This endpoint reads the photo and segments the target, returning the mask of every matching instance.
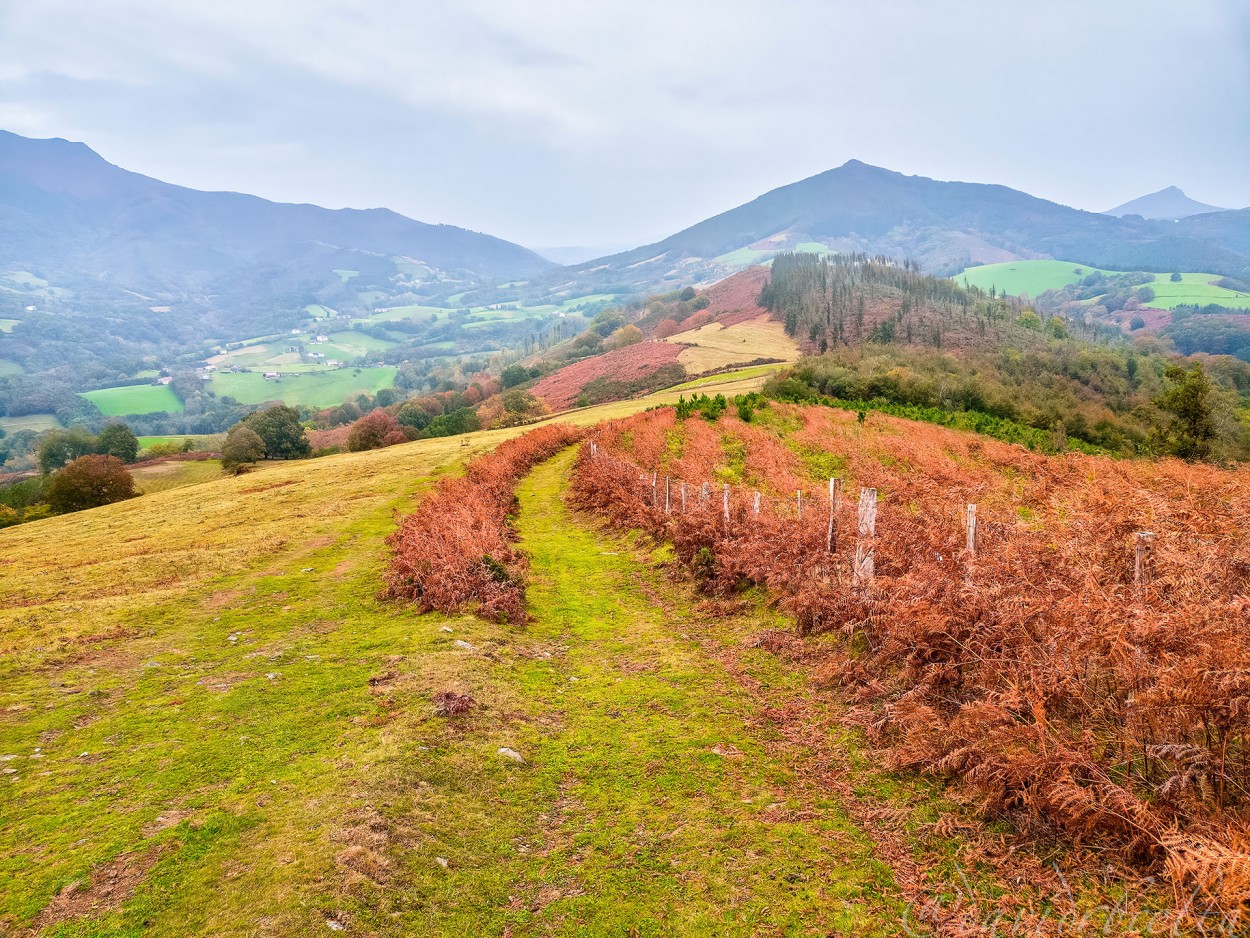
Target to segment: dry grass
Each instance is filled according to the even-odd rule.
[[[677,359],[693,376],[738,364],[743,364],[763,358],[794,362],[799,356],[798,345],[786,333],[782,324],[763,315],[751,320],[726,326],[717,321],[667,338],[667,342],[693,346],[683,350]]]

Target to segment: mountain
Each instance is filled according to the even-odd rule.
[[[113,166],[83,144],[59,139],[35,140],[0,131],[0,288],[38,307],[112,309],[170,307],[175,325],[190,324],[194,333],[225,338],[251,335],[316,301],[353,309],[390,296],[426,297],[487,282],[534,275],[553,265],[529,250],[501,239],[451,226],[421,223],[384,209],[332,210],[305,204],[283,204],[233,192],[205,192],[169,184]]]
[[[529,295],[565,296],[588,292],[644,292],[685,283],[714,280],[787,250],[879,254],[917,260],[931,273],[950,274],[974,263],[991,263],[1026,258],[1059,258],[1098,267],[1131,270],[1200,270],[1242,277],[1250,266],[1250,218],[1234,213],[1196,216],[1189,221],[1211,220],[1211,225],[1186,227],[1143,218],[1125,219],[1075,209],[999,185],[941,181],[898,173],[852,159],[842,166],[780,188],[652,244],[551,272],[528,285]]]
[[[1171,186],[1156,192],[1140,197],[1108,210],[1104,214],[1120,217],[1128,215],[1138,215],[1146,219],[1173,220],[1201,214],[1226,211],[1226,210],[1190,199],[1179,187]]]

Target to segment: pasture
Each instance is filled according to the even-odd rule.
[[[146,465],[141,463],[130,468],[137,489],[143,494],[147,495],[211,481],[221,478],[225,475],[222,470],[220,460],[211,459],[207,460],[173,460]]]
[[[23,374],[24,370],[20,364],[14,361],[5,359],[0,359],[0,377],[8,377]]]
[[[18,416],[6,416],[0,417],[0,428],[7,433],[14,433],[24,430],[40,432],[62,426],[54,414],[47,413]]]
[[[138,436],[138,440],[141,450],[148,449],[157,445],[173,444],[182,445],[185,441],[190,440],[193,449],[198,450],[215,449],[221,446],[225,438],[224,434],[185,434],[177,435]]]
[[[184,404],[167,385],[136,385],[84,392],[80,395],[92,403],[106,416],[117,416],[138,415],[154,413],[180,413],[184,411]]]
[[[209,382],[210,389],[220,397],[229,396],[243,404],[256,404],[271,401],[281,401],[288,404],[321,408],[339,405],[359,391],[375,394],[379,389],[392,387],[398,368],[386,367],[346,368],[285,376],[278,381],[266,380],[260,372],[214,373]]]
[[[0,318],[0,332],[5,332],[3,333],[11,332],[15,326],[19,324],[20,320],[10,319],[4,319]]]
[[[726,327],[719,322],[713,322],[699,328],[676,334],[664,340],[670,343],[692,345],[680,353],[678,360],[690,374],[695,375],[763,358],[777,359],[788,362],[797,360],[799,353],[797,343],[785,333],[783,324],[764,316]]]

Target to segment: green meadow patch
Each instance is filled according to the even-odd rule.
[[[278,380],[266,379],[261,372],[215,373],[209,381],[210,389],[220,397],[229,396],[244,404],[253,404],[279,400],[292,405],[303,405],[320,408],[335,406],[342,403],[356,392],[363,391],[374,394],[380,389],[393,386],[397,367],[379,367],[349,368],[313,373],[287,375]]]
[[[184,411],[184,404],[167,385],[139,385],[104,389],[82,393],[81,396],[92,402],[104,416],[117,416],[138,415],[154,413],[180,413]]]
[[[39,432],[59,427],[60,423],[53,413],[6,417],[0,417],[0,428],[7,433],[14,433],[24,430]]]

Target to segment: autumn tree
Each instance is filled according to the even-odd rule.
[[[96,446],[96,438],[88,432],[80,428],[53,430],[43,435],[38,444],[37,459],[41,472],[47,474],[60,469],[79,457],[92,453]]]
[[[347,439],[347,450],[354,452],[369,450],[408,441],[403,427],[396,418],[380,408],[371,412],[353,424]]]
[[[52,475],[44,491],[44,499],[56,513],[73,512],[133,498],[139,495],[131,476],[120,459],[112,455],[90,454],[74,459],[63,468]]]
[[[236,425],[228,435],[222,450],[222,469],[240,474],[246,467],[263,459],[266,454],[264,442],[256,432],[244,425]]]

